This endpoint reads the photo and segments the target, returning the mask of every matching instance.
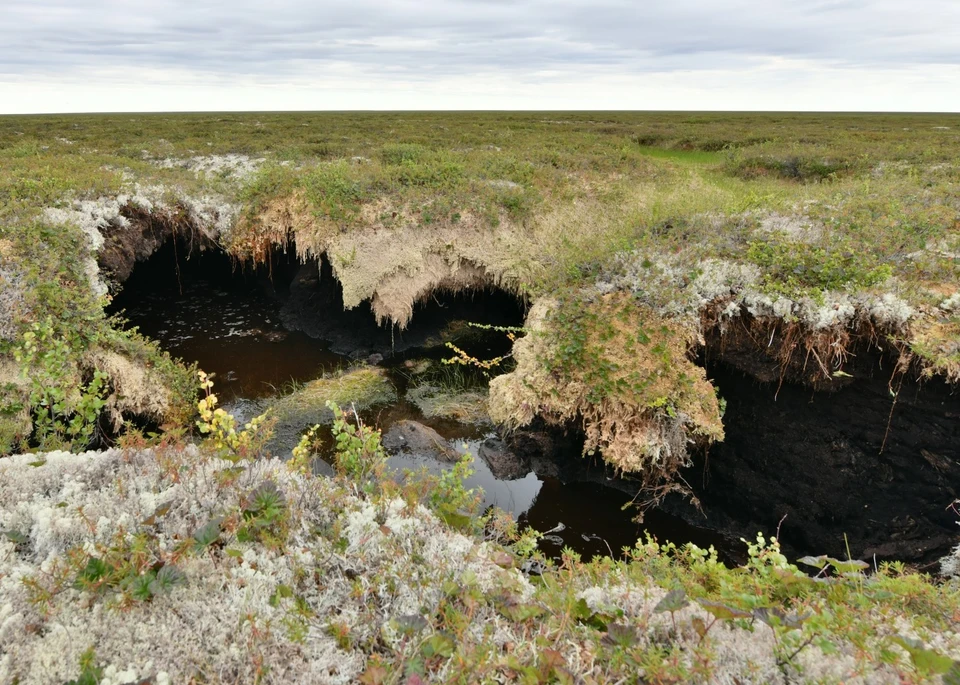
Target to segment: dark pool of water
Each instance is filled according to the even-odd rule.
[[[126,317],[145,335],[160,342],[164,350],[186,361],[198,363],[201,369],[214,374],[215,390],[223,400],[269,397],[293,382],[313,380],[326,371],[348,364],[349,360],[328,350],[324,344],[300,332],[286,332],[279,326],[278,303],[248,293],[218,289],[214,283],[200,281],[186,285],[183,291],[161,292],[145,295],[135,303],[126,303]]]
[[[481,438],[457,441],[457,452],[472,454],[474,474],[465,480],[465,486],[483,490],[483,510],[492,505],[512,514],[521,526],[529,526],[544,534],[539,547],[549,556],[558,558],[564,547],[569,547],[587,559],[597,555],[620,557],[624,547],[632,547],[648,533],[662,541],[693,542],[704,547],[715,545],[726,561],[735,561],[740,555],[732,543],[713,532],[695,528],[678,518],[657,510],[647,512],[642,524],[633,522],[636,512],[629,494],[594,482],[564,482],[556,477],[539,475],[532,471],[518,479],[502,480],[495,477],[485,462],[476,456],[483,439],[494,436],[491,432]],[[391,457],[389,467],[400,473],[405,469],[417,470],[421,467],[437,472],[449,467],[428,458],[411,455],[396,455]]]
[[[284,305],[284,285],[264,278],[263,274],[238,272],[222,255],[210,255],[179,263],[179,269],[172,268],[173,250],[167,249],[136,269],[112,307],[126,316],[133,325],[173,355],[215,374],[215,390],[228,407],[234,407],[243,421],[262,406],[262,400],[282,390],[290,381],[308,381],[349,362],[349,358],[329,351],[327,344],[301,332],[285,330],[279,314]],[[424,418],[414,405],[401,399],[396,405],[370,413],[366,418],[386,432],[397,420],[412,419],[433,427],[459,451],[472,454],[474,472],[465,485],[483,490],[484,507],[496,506],[513,514],[519,522],[546,533],[540,548],[553,557],[567,546],[588,558],[598,554],[619,556],[621,548],[632,545],[648,531],[661,540],[717,545],[729,560],[732,546],[717,534],[694,528],[662,512],[648,512],[644,525],[635,524],[628,494],[597,482],[563,482],[560,478],[529,473],[514,480],[498,480],[478,454],[481,443],[493,436],[492,428],[466,425],[449,420]],[[451,466],[423,455],[393,455],[389,467],[399,472],[424,467],[436,472]],[[409,350],[387,362],[401,397],[407,386],[401,363],[404,358],[444,355],[442,351]]]
[[[215,391],[222,400],[270,397],[293,382],[309,381],[328,371],[348,364],[350,359],[330,351],[328,345],[301,332],[284,330],[281,321],[282,287],[263,274],[239,270],[224,255],[198,255],[187,261],[182,258],[177,262],[171,246],[163,247],[147,263],[137,267],[111,306],[111,311],[121,313],[146,336],[159,342],[163,349],[187,362],[196,362],[205,372],[214,374]]]

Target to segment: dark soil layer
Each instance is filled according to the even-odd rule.
[[[752,538],[758,530],[772,535],[780,524],[780,537],[789,553],[847,555],[847,542],[853,558],[898,559],[921,563],[937,559],[958,541],[956,514],[949,508],[960,490],[960,393],[936,379],[920,384],[911,376],[903,378],[895,406],[890,386],[893,363],[876,352],[862,350],[848,369],[855,381],[833,393],[817,392],[798,385],[759,382],[723,362],[708,363],[708,372],[728,404],[725,416],[726,440],[703,455],[683,474],[702,504],[703,514],[695,514],[675,497],[664,504],[669,511],[685,510],[690,521]]]

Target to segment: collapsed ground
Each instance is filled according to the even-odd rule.
[[[524,335],[513,348],[517,368],[491,382],[490,416],[508,429],[542,421],[583,430],[586,449],[635,479],[643,500],[671,505],[693,492],[709,516],[722,518],[733,502],[746,516],[735,525],[773,530],[778,521],[794,539],[824,540],[820,529],[837,525],[855,528],[822,550],[839,556],[852,541],[854,556],[928,559],[956,542],[951,510],[958,484],[957,381],[960,376],[960,168],[957,157],[960,117],[948,115],[374,115],[287,115],[0,118],[0,378],[4,393],[0,432],[3,452],[63,446],[81,449],[102,434],[121,435],[126,422],[161,427],[172,435],[195,421],[195,377],[153,344],[104,317],[104,304],[145,259],[176,244],[189,253],[224,251],[242,268],[272,268],[283,253],[337,281],[344,308],[364,308],[388,330],[410,327],[417,305],[437,293],[496,288],[531,302]],[[876,492],[877,506],[865,513],[844,508],[850,488]],[[760,439],[777,448],[760,455],[749,446]]]

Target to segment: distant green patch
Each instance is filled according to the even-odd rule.
[[[719,164],[723,162],[725,158],[725,153],[718,151],[711,151],[696,149],[680,149],[645,146],[640,145],[639,149],[642,154],[648,157],[667,160],[680,163],[695,164]]]

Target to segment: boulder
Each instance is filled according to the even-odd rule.
[[[383,436],[382,443],[386,450],[393,453],[404,452],[420,456],[426,456],[449,462],[454,462],[458,459],[458,455],[444,438],[435,430],[418,422],[410,420],[401,420],[394,424]]]

